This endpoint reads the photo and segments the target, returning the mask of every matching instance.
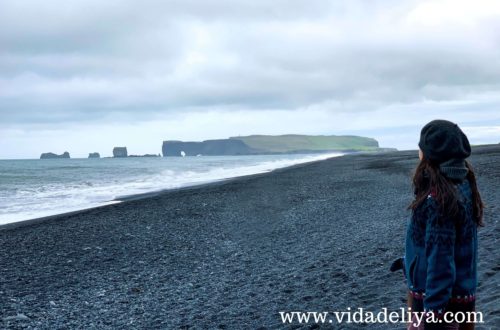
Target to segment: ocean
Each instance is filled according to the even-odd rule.
[[[261,155],[243,156],[160,157],[146,158],[111,158],[89,159],[0,160],[0,225],[5,224],[120,202],[120,197],[154,192],[206,183],[247,175],[268,172],[278,168],[343,155],[339,153],[329,153],[327,154]]]

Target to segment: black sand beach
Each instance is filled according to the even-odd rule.
[[[170,192],[24,225],[0,227],[0,328],[66,329],[70,328],[91,329],[156,328],[165,329],[254,329],[315,328],[314,323],[283,325],[279,311],[344,311],[349,307],[378,312],[383,308],[396,312],[405,305],[405,284],[401,272],[391,274],[388,269],[392,260],[404,253],[405,224],[410,213],[405,209],[411,199],[410,175],[417,162],[416,151],[379,154],[350,155],[216,184]],[[475,147],[471,161],[477,172],[480,187],[487,207],[484,228],[480,229],[478,310],[484,313],[485,324],[476,328],[494,329],[500,326],[500,257],[498,239],[500,232],[500,146]],[[324,328],[404,328],[403,324],[354,325],[333,323]]]

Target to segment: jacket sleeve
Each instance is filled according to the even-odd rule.
[[[456,235],[454,222],[448,218],[442,218],[440,215],[440,208],[435,200],[429,196],[425,203],[426,207],[426,222],[425,247],[427,266],[427,271],[424,304],[424,309],[427,311],[437,312],[438,315],[444,313],[449,300],[451,296],[456,277],[454,255],[454,248]]]

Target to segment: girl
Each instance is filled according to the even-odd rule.
[[[441,323],[423,322],[420,327],[426,329],[474,329],[474,323],[460,322],[446,323],[453,315],[444,316],[448,311],[452,313],[474,311],[477,282],[477,227],[483,225],[483,204],[477,186],[474,171],[466,159],[470,156],[471,148],[467,137],[456,124],[443,120],[435,120],[422,127],[419,144],[419,156],[420,160],[413,178],[415,198],[409,207],[413,212],[407,228],[404,268],[409,292],[408,304],[413,312],[427,312],[424,316],[424,320],[429,320],[430,314]],[[412,322],[407,329],[417,329]]]

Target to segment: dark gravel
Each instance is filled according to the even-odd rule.
[[[405,288],[402,273],[389,273],[390,261],[404,253],[405,224],[409,214],[405,209],[411,199],[410,175],[417,162],[416,151],[378,154],[351,155],[204,186],[163,193],[155,196],[25,224],[0,227],[0,328],[53,329],[114,329],[118,328],[203,329],[266,329],[301,328],[299,324],[283,325],[278,311],[344,311],[349,307],[378,312],[384,307],[393,312],[404,306]],[[480,283],[478,309],[484,313],[485,325],[477,328],[492,329],[500,324],[500,256],[498,252],[500,184],[500,146],[475,148],[471,160],[477,171],[481,191],[488,206],[486,217],[487,227],[480,229]],[[390,325],[340,325],[335,323],[326,328],[371,328],[388,329]],[[401,323],[391,328],[405,328]],[[312,323],[302,328],[315,328]]]

